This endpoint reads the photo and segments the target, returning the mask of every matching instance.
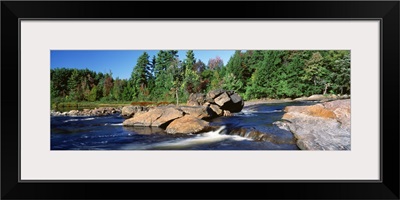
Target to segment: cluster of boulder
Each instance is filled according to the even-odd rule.
[[[350,99],[338,100],[316,104],[309,106],[288,106],[283,110],[287,113],[283,114],[282,120],[274,123],[281,128],[292,132],[297,140],[297,146],[303,150],[351,150],[351,137],[350,133],[351,127],[351,116]]]
[[[175,105],[151,107],[135,106],[127,106],[122,109],[121,115],[127,119],[123,122],[123,126],[152,127],[159,127],[165,129],[168,134],[183,134],[198,133],[211,130],[208,120],[220,116],[230,116],[231,113],[240,112],[244,105],[244,101],[236,92],[219,89],[208,92],[207,95],[198,93],[196,94],[191,94],[186,106],[175,106]]]
[[[98,108],[91,109],[75,110],[71,110],[68,112],[63,112],[51,110],[50,115],[53,116],[69,116],[73,117],[78,116],[103,116],[117,114],[121,112],[121,110],[120,108],[108,107],[102,107]]]
[[[236,112],[240,112],[244,106],[244,102],[242,98],[238,94],[233,91],[227,91],[222,89],[218,89],[209,92],[205,95],[200,93],[192,94],[189,97],[187,104],[189,106],[198,106],[202,105],[210,108],[216,115],[221,116],[230,116],[230,114]]]

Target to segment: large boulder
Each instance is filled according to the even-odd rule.
[[[221,107],[222,107],[231,100],[227,93],[225,92],[223,92],[223,93],[214,99],[215,103]]]
[[[196,117],[190,115],[187,115],[175,120],[168,125],[166,129],[166,132],[170,134],[186,134],[197,133],[202,132],[208,130],[209,126],[209,123]]]
[[[147,107],[139,106],[135,106],[129,105],[131,106],[125,106],[123,107],[121,112],[121,116],[125,118],[131,118],[135,113],[144,111],[148,111],[150,109]]]
[[[187,105],[190,106],[198,106],[202,105],[206,102],[205,99],[205,95],[201,93],[191,93],[187,102]]]
[[[213,112],[212,111],[209,107],[203,106],[181,106],[180,108],[185,114],[190,115],[197,118],[201,119],[205,119],[210,118],[213,116]]]
[[[236,93],[232,91],[228,91],[221,89],[217,89],[211,91],[207,93],[206,97],[206,101],[212,105],[218,105],[221,110],[226,110],[232,113],[239,112],[241,111],[244,105],[244,102],[242,98]],[[216,113],[217,115],[221,115],[220,112]],[[215,111],[216,109],[211,108]]]
[[[209,107],[213,112],[219,116],[223,116],[224,111],[223,113],[223,111],[218,105],[214,104],[210,104]]]
[[[348,98],[347,100],[338,100],[324,103],[324,106],[325,108],[334,112],[336,116],[336,120],[340,122],[342,128],[348,129],[350,130],[351,121],[350,116],[351,118],[351,102]]]
[[[220,95],[221,94],[225,92],[226,92],[226,90],[220,89],[215,89],[217,90],[213,90],[207,93],[206,98],[209,99],[214,99]]]
[[[336,116],[334,112],[330,110],[325,108],[322,104],[315,104],[317,105],[307,106],[288,106],[283,110],[287,113],[284,115],[290,115],[290,113],[302,113],[306,115],[318,117],[328,118],[332,118],[332,119],[336,118]]]
[[[149,110],[148,112],[141,112],[137,113],[131,118],[124,121],[123,124],[125,126],[152,126],[161,127],[166,126],[172,121],[175,119],[182,117],[184,115],[183,111],[173,106],[161,106]]]
[[[350,100],[337,100],[335,101],[327,102],[310,106],[289,106],[284,109],[285,113],[281,119],[285,120],[279,123],[279,127],[290,130],[297,139],[297,145],[300,149],[307,150],[351,150],[351,138],[350,121],[351,117]]]

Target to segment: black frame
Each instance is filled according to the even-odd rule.
[[[33,1],[1,1],[1,51],[1,91],[2,96],[1,141],[1,199],[74,199],[93,198],[97,199],[110,198],[114,199],[123,198],[208,198],[249,199],[253,198],[284,199],[356,199],[399,199],[399,53],[399,11],[400,3],[396,1],[367,1],[345,2],[319,1],[309,2],[290,1],[278,2],[268,1],[246,2],[212,2],[208,1],[200,2],[139,2],[129,1],[113,2],[99,1],[83,2],[73,1],[69,2]],[[221,182],[201,181],[192,181],[112,182],[80,181],[60,181],[56,183],[42,182],[19,182],[19,149],[18,134],[20,130],[18,117],[20,112],[19,35],[19,25],[20,19],[97,19],[101,18],[108,19],[159,19],[163,18],[176,19],[204,19],[208,20],[221,19],[308,19],[319,20],[377,19],[381,20],[381,117],[381,157],[381,181],[334,182],[312,181],[225,181]],[[168,192],[155,192],[150,194],[146,193],[146,188],[157,189],[168,188]],[[155,6],[167,9],[159,11],[150,11]],[[220,186],[229,187],[232,192],[221,190]],[[192,8],[205,12],[193,12]],[[210,8],[218,12],[209,12]],[[288,191],[279,191],[280,187]],[[208,192],[199,193],[199,189]],[[18,112],[14,111],[18,106]]]

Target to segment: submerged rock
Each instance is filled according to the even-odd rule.
[[[350,99],[346,100],[338,100],[310,106],[289,106],[285,108],[285,112],[286,112],[282,118],[282,122],[278,123],[280,128],[288,129],[293,133],[297,140],[297,144],[300,149],[307,150],[351,150],[351,134],[350,130],[351,118]]]
[[[290,132],[275,133],[271,133],[257,130],[253,129],[241,128],[236,128],[238,129],[234,129],[229,132],[230,135],[236,135],[254,140],[255,141],[264,141],[270,142],[276,144],[292,144],[292,145],[296,144],[296,140]]]
[[[156,133],[165,133],[165,130],[161,128],[157,127],[150,127],[138,126],[132,127],[134,126],[125,126],[124,129],[134,132],[137,134],[144,135],[148,135]]]
[[[209,123],[196,117],[194,117],[190,115],[186,115],[176,120],[175,120],[168,125],[166,129],[166,132],[170,134],[178,134],[176,133],[183,134],[197,133],[202,132],[208,130],[209,126]]]

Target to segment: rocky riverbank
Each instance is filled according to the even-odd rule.
[[[351,150],[351,108],[350,99],[344,100],[336,100],[317,104],[310,106],[287,106],[284,111],[285,113],[282,118],[282,121],[275,122],[276,125],[281,128],[292,132],[297,140],[296,145],[303,150]]]
[[[69,116],[73,117],[80,116],[103,116],[117,114],[121,113],[121,108],[107,107],[101,107],[99,108],[90,109],[76,110],[71,110],[67,112],[62,112],[51,110],[50,115],[53,116]]]
[[[308,97],[301,97],[293,99],[289,98],[281,99],[271,99],[269,98],[252,100],[246,101],[244,102],[244,106],[248,106],[258,104],[262,104],[267,103],[271,104],[278,103],[284,103],[299,102],[303,101],[322,102],[320,103],[325,102],[343,99],[350,99],[350,95],[344,94],[346,95],[312,95]]]
[[[207,95],[198,93],[196,94],[191,94],[187,103],[187,106],[162,106],[147,108],[135,106],[127,106],[122,109],[122,116],[129,119],[126,119],[123,123],[124,126],[144,127],[159,127],[165,129],[168,134],[187,134],[204,132],[212,129],[206,120],[221,116],[229,116],[233,113],[241,111],[244,105],[244,101],[236,92],[219,89],[208,92]]]

